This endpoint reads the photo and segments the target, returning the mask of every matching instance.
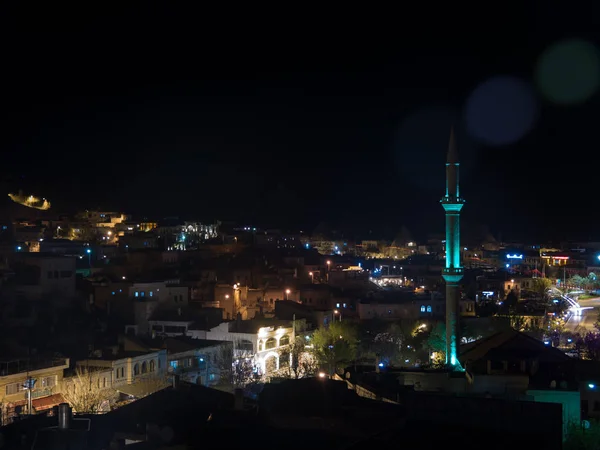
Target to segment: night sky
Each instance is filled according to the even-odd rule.
[[[189,218],[245,221],[251,224],[313,229],[318,223],[350,231],[396,234],[403,224],[418,238],[443,230],[443,211],[438,201],[444,192],[444,164],[451,125],[456,127],[460,157],[465,228],[477,230],[486,225],[497,238],[537,240],[568,237],[600,240],[596,222],[598,199],[596,159],[600,146],[600,110],[598,36],[575,31],[598,29],[598,15],[592,9],[527,11],[505,7],[487,16],[478,31],[446,20],[445,12],[420,24],[405,17],[395,26],[369,21],[338,20],[314,24],[281,22],[277,28],[246,19],[240,11],[237,19],[221,19],[179,11],[39,11],[29,16],[13,11],[2,13],[1,145],[4,157],[1,170],[3,190],[22,189],[50,199],[57,210],[101,207],[157,217],[176,215]]]

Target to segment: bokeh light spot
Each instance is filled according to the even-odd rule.
[[[552,102],[565,105],[582,103],[591,97],[597,90],[600,84],[600,62],[597,49],[593,45],[579,38],[557,42],[544,51],[537,64],[535,75],[537,86],[544,97]]]
[[[475,139],[487,145],[496,146],[508,145],[516,142],[525,136],[532,128],[537,118],[538,106],[533,91],[528,84],[517,78],[510,76],[497,76],[482,83],[475,88],[467,100],[465,108],[465,119],[468,133]]]

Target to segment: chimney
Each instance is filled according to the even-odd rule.
[[[61,430],[66,430],[70,428],[71,416],[71,406],[67,403],[62,403],[58,405],[58,428]]]

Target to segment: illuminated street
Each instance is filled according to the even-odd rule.
[[[574,332],[576,328],[580,326],[585,328],[588,331],[596,331],[594,325],[598,319],[600,304],[600,297],[583,300],[579,300],[578,303],[583,307],[593,307],[593,309],[588,309],[582,310],[580,316],[574,315],[568,320],[565,328],[567,331]]]

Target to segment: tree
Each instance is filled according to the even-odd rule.
[[[511,308],[516,306],[518,302],[518,298],[517,295],[514,290],[511,290],[507,295],[502,305],[506,308]]]
[[[435,366],[440,365],[444,365],[446,356],[446,327],[444,322],[437,322],[433,327],[427,338],[426,345],[428,349],[431,353],[435,353],[434,359],[432,362]]]
[[[581,343],[585,353],[586,357],[591,360],[600,361],[600,333],[594,332],[587,332],[583,337]]]
[[[530,281],[532,281],[532,291],[534,292],[542,298],[545,297],[548,290],[552,285],[552,281],[548,278],[534,278]]]
[[[78,413],[90,413],[94,414],[104,409],[107,402],[109,406],[116,401],[118,394],[116,390],[112,388],[101,387],[100,378],[96,371],[81,368],[77,368],[75,375],[64,379],[60,386],[60,392],[65,400],[69,403],[74,411]]]
[[[568,281],[568,285],[573,287],[580,288],[584,287],[587,283],[587,278],[584,278],[577,274],[576,274],[571,277],[570,277]]]
[[[213,362],[210,361],[212,355],[208,354],[203,358],[206,369],[206,376],[210,376],[210,374],[217,375],[213,372],[218,372],[219,380],[219,384],[226,385],[230,385],[232,384],[241,386],[243,385],[242,381],[246,366],[246,358],[242,358],[242,364],[239,364],[239,359],[237,360],[238,364],[234,363],[234,343],[223,342],[218,347],[217,351],[214,353]],[[236,377],[240,378],[234,380]]]
[[[308,377],[314,375],[318,368],[318,362],[311,347],[306,344],[306,340],[301,336],[297,336],[294,341],[290,343],[288,347],[284,348],[279,351],[279,375],[296,379]]]
[[[358,333],[356,327],[346,322],[333,321],[326,327],[320,328],[315,331],[312,336],[313,353],[319,364],[326,367],[331,375],[338,369],[342,369],[356,359],[358,344]]]

